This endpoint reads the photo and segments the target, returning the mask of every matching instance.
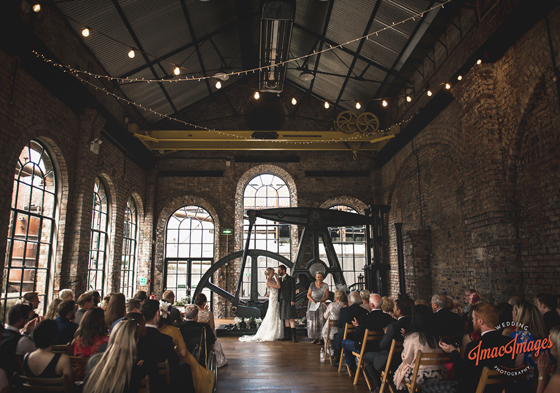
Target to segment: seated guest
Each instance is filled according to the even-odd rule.
[[[51,302],[48,307],[47,312],[44,317],[44,319],[55,319],[58,315],[58,307],[62,301],[62,300],[58,298],[54,298]]]
[[[459,315],[451,311],[447,306],[447,299],[445,295],[437,294],[432,297],[431,307],[434,314],[433,317],[433,322],[437,333],[440,337],[451,336],[460,336],[463,332],[463,324]],[[458,343],[454,343],[452,344],[458,345]]]
[[[498,322],[498,313],[496,308],[491,304],[484,302],[478,302],[471,309],[474,331],[480,334],[481,338],[468,344],[465,351],[462,359],[457,349],[453,346],[440,341],[439,345],[445,352],[450,353],[455,366],[457,381],[446,381],[423,385],[422,393],[434,393],[444,391],[454,393],[454,392],[473,393],[475,392],[483,370],[485,366],[492,370],[496,367],[505,368],[512,368],[514,365],[514,361],[510,356],[477,358],[469,355],[472,351],[485,350],[489,351],[507,345],[511,339],[502,335],[495,327]],[[502,386],[496,385],[498,393],[504,390]],[[490,388],[485,391],[497,391]]]
[[[182,319],[181,312],[176,308],[172,306],[175,302],[175,296],[173,291],[171,290],[167,290],[162,294],[162,299],[170,304],[169,310],[168,310],[175,325],[180,323],[183,322],[183,317]]]
[[[216,339],[214,343],[214,351],[216,355],[217,366],[218,368],[227,365],[228,361],[223,351],[220,340],[217,337],[215,324],[214,320],[214,316],[208,307],[206,295],[204,293],[200,293],[195,296],[194,303],[198,309],[197,322],[202,323],[208,323]]]
[[[535,299],[535,304],[542,315],[547,330],[549,330],[556,326],[560,325],[560,317],[556,310],[558,306],[557,298],[554,295],[545,293],[539,293]]]
[[[15,371],[18,371],[16,360],[16,353],[20,340],[22,336],[19,330],[24,329],[24,334],[29,334],[35,326],[38,319],[29,320],[33,313],[33,311],[29,305],[23,304],[15,304],[8,310],[6,327],[2,335],[2,341],[0,345],[0,368],[4,370],[8,376],[8,377],[11,382]]]
[[[411,311],[410,302],[404,299],[398,299],[395,303],[393,313],[396,319],[387,326],[387,330],[379,344],[379,352],[366,352],[364,355],[364,362],[366,370],[370,378],[378,390],[381,386],[381,380],[380,375],[381,371],[385,369],[393,339],[398,342],[403,342],[404,338],[402,334],[402,330],[407,330],[411,321]],[[401,356],[394,356],[392,362],[392,369],[395,369],[401,362]]]
[[[502,332],[502,334],[509,337],[512,332],[516,330],[516,328],[513,324],[513,307],[510,303],[502,302],[496,306],[498,313],[498,330]]]
[[[77,329],[78,329],[78,325],[73,322],[75,315],[75,304],[74,300],[66,300],[61,303],[58,307],[57,312],[58,316],[55,320],[58,326],[58,335],[56,339],[55,345],[63,345],[69,343],[74,339],[74,335]]]
[[[198,307],[195,305],[190,305],[185,307],[185,321],[178,325],[185,342],[189,351],[192,353],[195,347],[200,341],[202,330],[204,329],[206,333],[206,348],[208,352],[211,349],[216,340],[216,339],[208,323],[198,323]]]
[[[58,331],[57,323],[53,320],[44,320],[37,325],[33,330],[30,335],[37,349],[35,352],[29,353],[23,358],[23,369],[25,376],[33,378],[58,378],[62,376],[71,384],[72,378],[72,371],[70,359],[68,355],[59,353],[55,354],[52,350],[57,337]]]
[[[356,371],[356,363],[352,351],[358,352],[361,350],[362,342],[366,328],[370,331],[383,332],[384,330],[393,320],[390,314],[386,314],[381,310],[382,298],[380,295],[374,293],[370,295],[370,306],[372,311],[363,317],[358,321],[355,317],[352,323],[357,329],[355,333],[342,342],[342,347],[344,351],[347,367],[354,372]],[[367,342],[366,352],[374,352],[379,350],[379,341]]]
[[[513,307],[521,303],[523,299],[519,296],[515,295],[511,297],[510,297],[508,301],[509,304]]]
[[[137,299],[131,299],[127,302],[126,307],[126,313],[140,313],[141,311],[140,306],[141,308],[141,302]],[[109,331],[111,332],[114,327],[119,322],[124,318],[122,317],[113,322],[113,323],[110,327]]]
[[[39,316],[39,315],[34,311],[38,309],[40,302],[40,300],[37,292],[28,292],[23,295],[22,300],[23,301],[30,306],[34,312],[33,318],[35,318]]]
[[[393,319],[394,302],[393,300],[386,296],[382,297],[382,302],[381,309],[384,313],[389,314]]]
[[[109,300],[105,309],[105,322],[108,330],[110,329],[113,323],[117,320],[124,317],[126,313],[126,299],[123,293],[114,293],[110,295]]]
[[[360,321],[368,312],[361,306],[362,300],[358,291],[352,291],[349,296],[349,306],[341,309],[340,312],[337,325],[340,330],[334,335],[333,344],[333,350],[335,358],[333,365],[338,366],[338,363],[342,349],[342,343],[346,324],[352,324],[353,320]]]
[[[537,389],[537,393],[556,393],[560,391],[560,367],[558,367],[558,349],[560,345],[560,326],[550,329],[550,338],[553,345],[550,349],[550,352],[554,357],[556,365],[556,369],[554,373],[554,366],[551,362],[549,356],[544,355],[539,355],[537,365],[538,363],[539,379]]]
[[[515,338],[517,335],[517,344],[526,343],[528,347],[530,342],[534,342],[548,337],[548,330],[545,325],[542,316],[537,307],[533,304],[528,302],[523,301],[518,305],[514,306],[513,311],[513,321],[517,323],[518,327],[516,331],[512,332],[510,337]],[[529,389],[535,377],[537,369],[534,351],[527,351],[516,355],[515,366],[518,367],[525,363],[530,366],[527,372],[525,382],[525,389]],[[551,357],[549,350],[540,349],[540,356],[544,353]]]
[[[362,300],[362,304],[360,306],[366,310],[369,313],[371,310],[369,303],[370,291],[366,289],[364,289],[359,292]]]
[[[76,332],[73,346],[74,350],[74,356],[83,357],[88,357],[98,352],[100,345],[108,341],[107,331],[104,320],[104,311],[99,308],[92,308],[86,312]]]
[[[92,291],[91,291],[93,298],[93,307],[99,307],[99,305],[101,298],[100,293],[96,290]]]
[[[74,294],[72,290],[70,289],[62,289],[59,293],[59,298],[63,301],[70,300],[74,300]]]
[[[115,328],[113,333],[110,338],[107,348],[105,352],[93,355],[89,360],[86,367],[83,393],[137,393],[141,382],[139,381],[146,375],[138,364],[137,353],[137,348],[139,325],[137,321],[133,320],[126,320],[119,323]]]
[[[341,290],[336,290],[334,294],[334,301],[327,306],[327,309],[324,314],[325,319],[328,321],[329,319],[334,320],[338,320],[339,318],[340,310],[347,306],[347,297],[345,292]],[[329,333],[329,340],[333,340],[335,335],[339,330],[338,326],[331,326]],[[328,323],[325,324],[322,331],[322,336],[325,341],[328,327]]]
[[[160,318],[159,305],[159,301],[150,299],[141,304],[141,312],[146,320],[146,336],[140,339],[138,344],[139,352],[145,356],[143,360],[150,376],[150,381],[151,391],[166,391],[157,370],[156,364],[162,362],[168,361],[172,380],[172,385],[175,387],[183,386],[185,390],[193,390],[192,383],[192,377],[189,366],[185,363],[181,363],[177,354],[174,349],[173,340],[168,336],[158,331],[158,326]]]
[[[186,358],[188,351],[181,333],[177,327],[173,326],[174,320],[170,314],[169,309],[171,307],[170,303],[164,301],[160,301],[160,317],[158,325],[158,330],[162,333],[172,338],[174,347],[181,359]]]
[[[395,372],[394,381],[397,391],[404,388],[403,382],[411,382],[416,358],[418,351],[422,351],[422,353],[441,353],[442,351],[438,345],[438,336],[433,323],[433,314],[429,308],[423,305],[418,305],[413,308],[412,313],[411,323],[405,334],[403,345],[403,351],[401,355],[402,362]],[[447,370],[445,365],[427,365],[419,367],[416,383],[421,386],[429,382],[443,381],[447,375]]]
[[[147,292],[142,290],[138,290],[134,296],[134,300],[135,299],[139,300],[141,304],[146,300],[148,299]]]
[[[78,297],[77,303],[79,307],[79,308],[76,313],[76,316],[74,322],[79,325],[82,318],[86,311],[94,307],[94,303],[93,294],[92,292],[85,292]]]

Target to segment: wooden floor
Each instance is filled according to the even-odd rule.
[[[311,344],[307,338],[303,339],[296,343],[279,341],[258,343],[241,343],[234,337],[221,337],[222,347],[229,361],[228,365],[218,370],[218,379],[217,392],[255,392],[260,391],[290,393],[345,392],[369,392],[364,379],[360,378],[358,385],[353,385],[352,380],[345,371],[340,373],[327,360],[324,364],[320,362],[320,346]]]

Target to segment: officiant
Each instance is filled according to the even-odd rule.
[[[307,317],[307,330],[309,339],[313,340],[311,344],[323,344],[322,333],[323,326],[325,322],[324,315],[326,308],[325,302],[329,299],[329,292],[328,285],[322,281],[324,281],[324,274],[321,272],[317,272],[315,277],[316,279],[310,286],[307,295],[308,302]]]

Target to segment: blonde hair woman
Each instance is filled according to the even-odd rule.
[[[552,348],[550,350],[551,355],[556,359],[556,369],[554,373],[554,365],[550,362],[550,357],[545,354],[538,357],[538,361],[539,379],[537,387],[537,393],[554,393],[560,391],[560,368],[558,365],[558,349],[560,345],[560,326],[555,326],[550,331],[550,338],[553,344]],[[552,375],[549,380],[550,373]]]
[[[517,335],[517,343],[526,343],[527,346],[531,342],[548,337],[548,333],[543,319],[538,309],[534,304],[523,301],[513,307],[513,319],[517,324],[517,330],[511,333],[510,337],[515,338]],[[515,367],[519,367],[524,363],[528,363],[529,368],[525,382],[525,388],[529,389],[535,376],[536,367],[534,352],[525,352],[517,355]],[[541,349],[541,356],[551,356],[548,348],[546,351]]]
[[[110,393],[137,392],[142,375],[139,367],[136,362],[136,353],[139,323],[134,320],[124,319],[117,324],[112,332],[107,349],[104,353],[91,356],[86,366],[85,377],[84,393]]]

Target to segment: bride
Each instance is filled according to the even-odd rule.
[[[267,286],[270,294],[268,308],[266,315],[260,327],[255,335],[251,336],[246,335],[239,338],[240,341],[245,342],[252,342],[273,341],[283,337],[283,325],[279,315],[279,307],[278,294],[280,287],[279,279],[273,268],[268,267],[265,271],[265,274],[267,278]]]

